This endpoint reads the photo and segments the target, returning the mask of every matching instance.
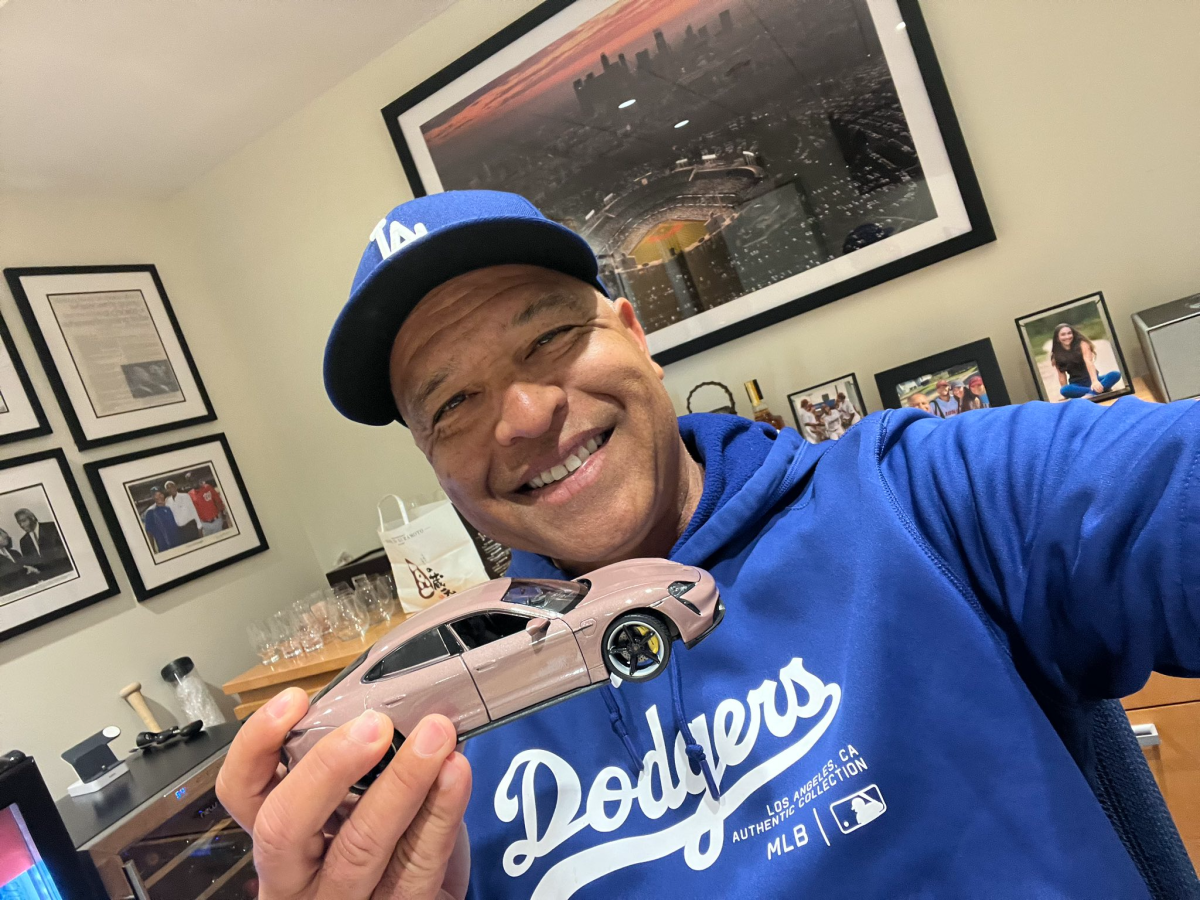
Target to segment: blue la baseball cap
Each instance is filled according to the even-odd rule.
[[[395,338],[408,315],[425,295],[444,282],[475,269],[504,264],[528,264],[555,270],[580,279],[608,295],[598,276],[598,261],[583,237],[546,217],[525,198],[510,193],[482,190],[444,192],[414,199],[395,208],[375,226],[361,259],[348,299],[333,327],[324,352],[324,379],[327,393],[337,410],[349,419],[371,425],[404,424],[393,400],[388,364]]]

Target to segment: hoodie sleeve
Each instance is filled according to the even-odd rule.
[[[900,515],[960,585],[1053,684],[1085,698],[1121,697],[1140,689],[1153,669],[1171,675],[1200,676],[1200,403],[1149,404],[1130,397],[1107,409],[1085,401],[1028,404],[963,415],[944,421],[910,410],[887,415],[882,423],[877,457],[884,483]]]

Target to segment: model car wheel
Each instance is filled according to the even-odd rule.
[[[352,792],[359,795],[363,794],[374,782],[395,756],[404,741],[404,737],[397,731],[393,733],[391,745],[385,753],[381,761],[350,788]]]
[[[610,673],[625,681],[642,682],[653,679],[665,669],[670,658],[671,648],[671,635],[665,624],[658,617],[645,613],[630,613],[620,617],[609,627],[604,640],[604,656],[606,665]]]

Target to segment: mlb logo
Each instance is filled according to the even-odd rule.
[[[887,806],[877,785],[871,785],[839,801],[830,804],[830,811],[843,834],[848,834],[875,820],[886,812]]]

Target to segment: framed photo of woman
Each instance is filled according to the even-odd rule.
[[[1016,322],[1040,398],[1049,402],[1060,402],[1070,399],[1107,400],[1133,392],[1132,382],[1107,309],[1102,292],[1097,292],[1018,318]]]
[[[83,450],[213,420],[217,418],[154,265],[6,268],[4,272],[77,446]]]
[[[218,433],[85,464],[85,469],[137,598],[142,601],[269,548],[226,437]]]
[[[82,607],[117,594],[119,590],[62,450],[57,448],[0,462],[0,641]]]

